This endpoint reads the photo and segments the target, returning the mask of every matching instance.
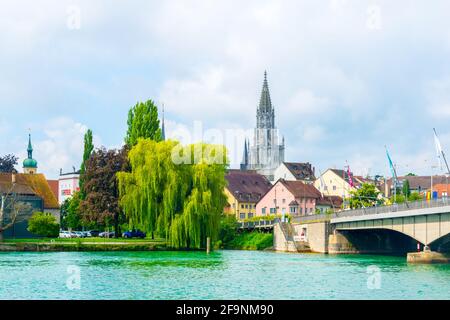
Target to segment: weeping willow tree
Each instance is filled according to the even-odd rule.
[[[131,172],[118,172],[120,203],[131,225],[141,228],[150,233],[154,232],[165,238],[172,247],[179,248],[200,248],[205,246],[206,238],[216,239],[218,235],[220,216],[226,203],[226,198],[224,194],[225,180],[225,174],[227,163],[225,147],[220,145],[200,144],[184,146],[175,141],[156,142],[148,139],[142,139],[129,151],[129,159],[131,167]]]

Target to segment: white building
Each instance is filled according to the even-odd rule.
[[[74,193],[75,192],[80,190],[79,186],[79,182],[80,172],[76,171],[68,173],[62,173],[62,169],[59,178],[59,191],[58,200],[61,205],[65,200],[66,200],[72,197]]]
[[[309,163],[302,163],[284,162],[274,171],[274,182],[278,181],[279,179],[283,179],[287,181],[301,181],[307,184],[312,184],[316,181],[315,174],[315,168]]]

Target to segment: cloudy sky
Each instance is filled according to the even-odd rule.
[[[450,23],[448,19],[450,4],[447,0],[423,1],[340,0],[304,1],[297,0],[199,1],[176,0],[160,1],[91,1],[30,1],[18,0],[0,3],[0,154],[15,153],[24,159],[29,129],[32,133],[39,170],[53,179],[62,167],[65,172],[80,164],[83,134],[88,127],[94,131],[96,146],[121,147],[126,129],[127,110],[138,101],[152,99],[159,105],[165,104],[168,135],[199,138],[195,131],[208,136],[248,130],[255,126],[255,114],[262,84],[264,70],[267,70],[272,99],[276,109],[277,126],[286,139],[286,160],[312,163],[322,171],[329,167],[341,168],[348,162],[355,174],[388,174],[384,145],[387,145],[400,174],[412,171],[421,174],[440,171],[430,167],[436,163],[432,129],[436,127],[444,149],[450,154]],[[223,141],[230,146],[232,165],[236,166],[242,155],[242,139],[230,138]]]

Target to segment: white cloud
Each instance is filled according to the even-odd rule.
[[[304,89],[300,89],[293,95],[287,103],[287,107],[284,109],[286,113],[288,118],[298,121],[302,119],[302,116],[314,115],[318,115],[323,114],[330,109],[331,105],[330,101],[326,98],[321,97],[317,97],[313,92]]]
[[[13,149],[24,144],[14,136],[31,125],[37,142],[48,152],[37,158],[43,169],[57,171],[62,166],[78,165],[82,147],[78,122],[86,123],[96,132],[106,132],[109,145],[119,145],[123,140],[123,130],[105,130],[125,121],[127,108],[138,100],[149,98],[165,103],[167,111],[166,121],[173,120],[179,126],[186,126],[200,119],[206,128],[253,128],[264,68],[268,70],[270,87],[280,134],[286,135],[287,157],[294,161],[302,161],[304,156],[326,166],[344,161],[341,140],[346,142],[345,154],[370,154],[367,150],[377,148],[373,164],[361,163],[360,168],[370,166],[384,168],[383,146],[388,141],[407,159],[430,148],[427,133],[434,125],[439,129],[443,142],[449,133],[445,122],[450,116],[450,70],[446,62],[450,49],[450,35],[448,29],[449,1],[435,1],[432,6],[424,2],[390,1],[385,0],[371,1],[332,0],[323,2],[289,0],[283,1],[254,0],[234,1],[175,0],[162,2],[131,0],[124,4],[111,5],[108,1],[28,1],[20,0],[3,4],[0,14],[0,32],[2,71],[0,75],[0,109],[3,113],[0,123],[14,124],[14,130],[7,130],[7,141],[0,141],[0,151]],[[67,28],[67,7],[76,4],[81,10],[81,29],[72,31]],[[367,27],[369,7],[375,4],[380,7],[382,26],[376,33]],[[58,127],[36,128],[33,123],[50,123],[55,116],[65,115],[74,119]],[[425,92],[421,92],[423,83],[428,83]],[[67,135],[63,143],[58,136]],[[71,110],[77,110],[75,119]]]
[[[326,133],[325,128],[319,125],[307,125],[303,130],[303,139],[305,142],[312,143],[322,140],[326,137]]]
[[[231,84],[233,78],[226,74],[224,67],[209,67],[198,71],[189,79],[171,79],[165,82],[163,86],[158,100],[163,101],[168,112],[172,113],[188,121],[204,119],[209,119],[214,120],[209,124],[215,124],[219,121],[225,118],[234,118],[236,114],[247,108],[246,102],[239,94],[240,89],[239,86],[233,88]]]
[[[430,81],[426,86],[426,96],[428,100],[428,104],[427,108],[429,113],[436,118],[446,117],[450,117],[450,77],[445,78],[437,80]]]
[[[84,148],[84,135],[88,127],[69,118],[60,117],[48,120],[41,128],[43,133],[43,139],[38,139],[32,138],[33,147],[34,149],[33,156],[38,162],[38,171],[46,174],[47,178],[56,178],[59,174],[61,168],[64,172],[71,171],[73,167],[79,169]],[[26,152],[25,147],[16,153],[20,156],[19,167],[26,156]],[[99,137],[94,135],[94,146],[101,147],[101,141]]]

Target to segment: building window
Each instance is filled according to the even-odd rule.
[[[246,203],[245,208],[248,209],[248,204],[247,205]]]
[[[286,203],[286,199],[282,199],[282,203],[285,204]]]
[[[266,213],[266,207],[262,208],[262,214],[265,215]]]
[[[303,208],[300,208],[300,214],[303,214]]]
[[[245,219],[245,213],[240,213],[240,219],[243,220]]]
[[[241,205],[241,209],[244,209],[244,205],[242,203]]]
[[[333,189],[335,192],[337,188],[335,187],[337,186],[333,186]]]
[[[248,218],[250,218],[248,219],[253,218],[254,213],[253,215],[253,213],[248,213]]]
[[[295,214],[297,211],[297,207],[293,207],[295,206],[291,207],[290,208],[290,213]]]
[[[270,208],[270,212],[271,214],[275,214],[276,212],[276,208]]]

